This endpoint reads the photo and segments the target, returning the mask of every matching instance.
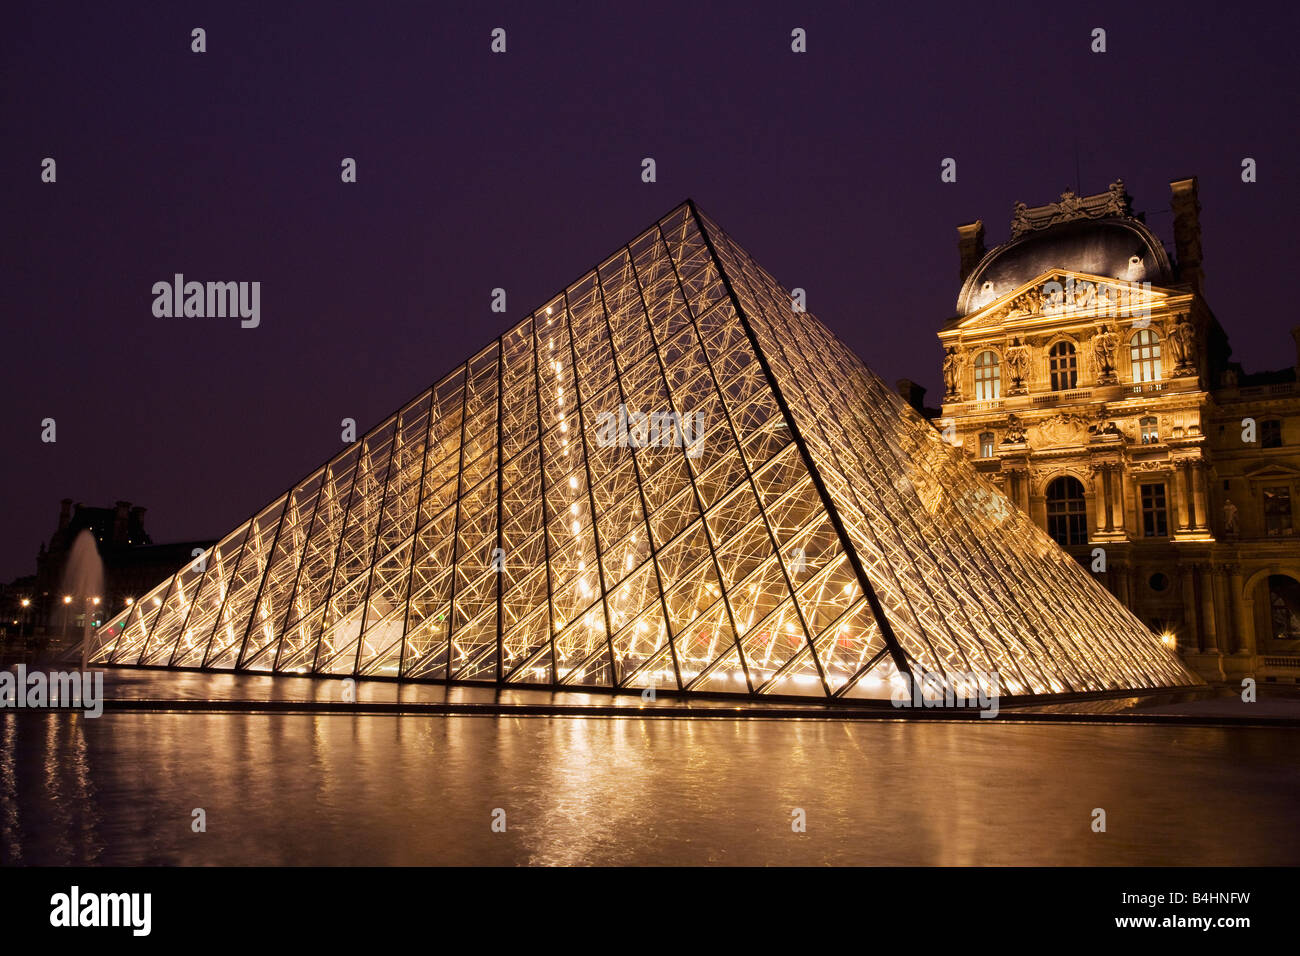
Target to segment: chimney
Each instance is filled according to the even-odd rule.
[[[63,531],[69,526],[71,517],[71,508],[73,502],[71,498],[63,498],[61,502],[58,526],[58,530]]]
[[[1173,219],[1175,252],[1181,280],[1189,284],[1195,292],[1203,295],[1203,283],[1201,229],[1199,215],[1198,182],[1196,177],[1170,182]]]
[[[924,414],[924,396],[927,390],[923,387],[908,379],[904,378],[897,381],[896,386],[898,392],[908,404],[919,413]]]
[[[136,506],[131,509],[130,516],[130,535],[137,545],[146,543],[147,537],[144,532],[144,515],[147,509],[140,506]]]
[[[130,507],[130,502],[118,500],[115,504],[113,526],[111,533],[111,544],[116,545],[124,544],[127,539],[128,522]]]
[[[963,283],[986,253],[984,238],[984,229],[981,219],[974,222],[958,226],[960,262],[959,283]]]

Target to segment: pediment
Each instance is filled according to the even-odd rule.
[[[1268,480],[1289,480],[1300,479],[1300,470],[1284,463],[1276,462],[1269,462],[1244,471],[1242,476],[1251,482],[1256,482]]]
[[[1063,319],[1096,319],[1126,317],[1135,314],[1148,314],[1161,308],[1176,291],[1153,287],[1150,282],[1136,283],[1083,273],[1057,269],[1045,272],[967,316],[955,326],[964,331],[997,326],[1010,322],[1053,321]]]

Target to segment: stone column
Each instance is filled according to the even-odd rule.
[[[1125,473],[1122,465],[1117,464],[1115,468],[1114,485],[1115,498],[1114,513],[1114,530],[1124,532],[1126,525],[1126,496],[1125,492],[1126,482]]]
[[[1105,510],[1103,502],[1105,501],[1105,492],[1103,480],[1103,466],[1093,463],[1088,467],[1093,480],[1090,496],[1092,505],[1093,530],[1090,537],[1101,535],[1105,529]]]
[[[1185,531],[1188,527],[1186,504],[1187,498],[1186,474],[1183,462],[1175,461],[1173,469],[1173,503],[1172,515],[1176,531]]]
[[[1247,652],[1254,644],[1254,627],[1253,614],[1249,613],[1253,608],[1253,602],[1248,603],[1245,599],[1242,569],[1240,565],[1228,565],[1231,598],[1234,611],[1235,631],[1232,649],[1235,653]]]
[[[1196,501],[1196,490],[1192,463],[1190,460],[1183,462],[1184,484],[1187,490],[1188,529],[1195,529],[1199,527],[1198,512]]]
[[[1203,652],[1212,653],[1218,651],[1214,590],[1214,575],[1212,566],[1207,564],[1197,564],[1196,570],[1201,602],[1201,638],[1200,647]]]
[[[1220,634],[1219,649],[1223,654],[1231,654],[1234,649],[1235,616],[1232,609],[1232,603],[1229,593],[1229,571],[1227,566],[1220,566],[1215,569],[1214,577],[1217,618],[1217,626]]]
[[[1005,468],[1006,480],[1005,493],[1014,505],[1027,514],[1027,496],[1024,488],[1026,480],[1024,469],[1016,467]]]
[[[1185,632],[1184,639],[1186,643],[1183,650],[1188,651],[1199,648],[1197,609],[1193,565],[1181,564],[1178,568],[1182,593],[1184,612]]]
[[[1200,631],[1202,638],[1198,648],[1188,650],[1184,655],[1185,662],[1206,680],[1219,681],[1224,679],[1224,653],[1227,648],[1229,625],[1224,615],[1223,600],[1227,587],[1226,576],[1221,569],[1205,564],[1196,564],[1195,571],[1200,593]],[[1189,616],[1194,615],[1197,606],[1195,600],[1188,602],[1188,591],[1184,589],[1184,606]]]
[[[1207,464],[1204,459],[1199,458],[1192,460],[1192,474],[1194,490],[1193,497],[1198,517],[1198,528],[1208,531],[1210,526],[1209,519],[1209,506],[1207,476],[1206,477]]]
[[[1102,465],[1102,471],[1104,495],[1105,532],[1110,533],[1114,531],[1112,476],[1113,466],[1109,463]]]

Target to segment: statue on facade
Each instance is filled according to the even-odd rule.
[[[1114,330],[1113,326],[1104,323],[1099,325],[1097,333],[1092,337],[1092,346],[1093,358],[1098,371],[1098,385],[1114,384],[1117,380],[1114,362],[1119,339],[1118,335]]]
[[[1013,413],[1008,415],[1005,434],[1002,444],[1023,444],[1027,442],[1027,436],[1025,427],[1019,417]]]
[[[1061,195],[1058,204],[1060,216],[1065,222],[1082,216],[1083,203],[1080,197],[1072,190],[1067,188]]]
[[[1030,288],[1022,293],[1010,302],[1005,313],[1007,317],[1038,314],[1042,312],[1045,300],[1042,292],[1036,288]]]
[[[1103,404],[1096,407],[1096,414],[1092,423],[1088,425],[1086,431],[1095,440],[1117,437],[1122,439],[1126,436],[1115,420],[1108,418],[1107,407]]]
[[[1183,314],[1178,316],[1177,320],[1169,331],[1167,336],[1175,363],[1175,372],[1189,372],[1195,369],[1195,330],[1187,316]]]
[[[1130,199],[1127,194],[1124,180],[1121,178],[1108,185],[1108,200],[1105,210],[1105,214],[1122,215],[1127,215],[1131,212]]]
[[[960,387],[959,376],[961,361],[960,355],[956,347],[950,346],[945,348],[943,363],[943,373],[945,385],[945,401],[955,401],[960,400]]]
[[[1014,206],[1011,227],[1013,239],[1032,229],[1032,225],[1027,213],[1027,205],[1022,201],[1017,201]]]
[[[1013,382],[1007,394],[1012,395],[1023,394],[1028,390],[1023,381],[1028,370],[1029,356],[1029,348],[1020,341],[1019,337],[1015,337],[1005,351],[1004,359]]]
[[[1224,515],[1224,528],[1225,534],[1232,536],[1236,536],[1238,532],[1238,508],[1232,503],[1230,499],[1226,499],[1223,507]]]

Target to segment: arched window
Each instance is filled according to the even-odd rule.
[[[1077,386],[1077,358],[1074,344],[1063,340],[1053,345],[1049,352],[1051,387],[1053,391],[1061,391],[1073,389]]]
[[[1052,481],[1048,486],[1046,495],[1047,529],[1050,536],[1061,545],[1083,544],[1087,542],[1086,505],[1084,488],[1078,480],[1070,476],[1062,476]]]
[[[1156,333],[1150,329],[1138,329],[1130,339],[1131,360],[1133,379],[1134,383],[1153,382],[1161,379],[1161,347]]]
[[[974,363],[975,395],[975,401],[990,401],[1000,398],[1000,370],[998,354],[988,349],[978,354]]]
[[[1293,578],[1283,575],[1271,575],[1268,580],[1272,637],[1279,640],[1300,640],[1300,583]]]
[[[1144,416],[1139,421],[1142,444],[1154,444],[1159,443],[1158,420],[1155,416]]]
[[[984,432],[979,435],[980,458],[991,458],[994,456],[995,444],[995,434],[992,432]]]

